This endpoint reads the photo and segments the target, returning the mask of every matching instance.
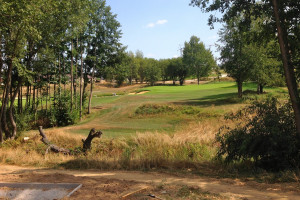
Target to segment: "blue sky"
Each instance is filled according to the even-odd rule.
[[[179,49],[183,47],[184,42],[189,40],[192,35],[199,37],[201,41],[205,42],[206,47],[211,49],[215,57],[219,57],[214,45],[218,39],[218,29],[221,27],[220,23],[215,25],[215,29],[211,30],[207,23],[209,15],[210,14],[202,13],[200,9],[196,7],[189,6],[190,0],[107,0],[107,5],[110,5],[114,14],[117,14],[117,20],[121,23],[123,35],[121,41],[124,45],[128,46],[128,51],[132,51],[141,50],[144,54],[145,57],[151,57],[157,59],[177,57],[181,54]]]

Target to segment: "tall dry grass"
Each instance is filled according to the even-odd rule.
[[[140,169],[163,168],[169,169],[196,168],[199,163],[209,161],[214,158],[216,151],[216,145],[214,142],[215,135],[222,122],[219,120],[216,119],[208,121],[204,121],[188,125],[177,131],[173,134],[159,133],[139,133],[131,138],[97,139],[94,140],[92,150],[86,154],[82,153],[67,156],[59,154],[51,153],[45,154],[47,147],[40,141],[40,137],[38,131],[29,133],[30,140],[26,142],[21,137],[15,141],[7,141],[0,147],[0,162],[5,163],[19,165],[26,165],[48,167],[59,167],[83,169],[91,168],[104,169]],[[77,151],[82,145],[81,139],[85,137],[78,135],[74,135],[56,130],[45,131],[48,138],[51,142],[59,146]]]

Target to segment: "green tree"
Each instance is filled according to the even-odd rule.
[[[229,75],[234,78],[237,83],[238,89],[238,95],[241,99],[242,95],[242,90],[243,82],[250,78],[253,70],[253,63],[254,61],[250,55],[249,57],[249,52],[245,45],[245,40],[246,36],[245,33],[235,28],[235,24],[237,20],[233,20],[228,22],[220,32],[220,37],[221,37],[220,41],[225,45],[221,47],[220,45],[222,66]]]
[[[201,76],[202,77],[208,76],[209,73],[213,67],[216,63],[214,59],[210,50],[206,49],[204,43],[200,41],[200,39],[195,36],[192,36],[189,42],[185,42],[183,52],[183,63],[188,66],[189,66],[190,70],[189,70],[192,75],[195,75],[198,81],[198,86],[199,84]]]
[[[279,51],[278,45],[274,45],[270,43],[265,46],[261,46],[254,44],[247,45],[245,48],[246,53],[248,56],[248,58],[252,60],[252,68],[253,66],[252,73],[250,79],[256,82],[258,86],[257,89],[257,93],[262,95],[264,86],[268,85],[271,86],[273,85],[280,86],[284,85],[284,82],[282,74],[280,70],[281,64],[275,56],[274,58],[270,51],[270,47],[272,50],[277,48]]]
[[[106,2],[103,0],[93,0],[91,6],[90,19],[88,23],[88,28],[86,32],[87,56],[86,63],[87,67],[87,71],[91,71],[91,83],[88,107],[88,113],[92,112],[91,111],[91,105],[93,88],[93,84],[95,73],[96,71],[98,74],[98,76],[104,75],[103,72],[105,68],[114,66],[121,63],[119,54],[124,51],[120,42],[121,35],[120,24],[116,19],[116,15],[112,14],[110,6],[106,6]]]
[[[157,61],[155,59],[149,58],[151,59],[147,58],[149,59],[145,59],[145,75],[146,81],[150,83],[151,86],[153,86],[156,81],[158,81],[161,76],[161,72]]]
[[[270,36],[275,36],[277,37],[280,48],[281,55],[286,82],[288,89],[294,112],[298,136],[300,137],[300,100],[296,78],[295,70],[299,59],[300,39],[299,35],[300,29],[299,23],[300,17],[299,13],[300,7],[299,1],[291,0],[282,1],[278,0],[264,0],[260,1],[228,0],[213,1],[205,0],[191,0],[191,5],[197,6],[206,12],[212,12],[219,11],[223,14],[221,18],[211,15],[209,19],[209,23],[211,26],[215,22],[221,21],[226,22],[230,21],[232,18],[243,15],[244,19],[238,27],[250,27],[251,21],[260,17],[267,17],[263,27],[265,32]]]
[[[165,80],[166,82],[170,76],[169,77],[168,71],[168,67],[170,63],[170,59],[162,59],[160,60],[159,61],[159,66],[161,73],[161,77],[164,84],[165,84]]]
[[[183,59],[180,57],[176,58],[174,58],[175,65],[176,69],[176,73],[179,80],[180,85],[182,86],[184,83],[185,79],[188,74],[188,70],[187,65],[186,66],[183,62]]]
[[[129,71],[128,76],[129,84],[132,85],[133,80],[137,80],[138,74],[138,62],[133,52],[129,52],[127,53],[129,58],[128,59],[128,65]]]
[[[175,82],[178,78],[180,85],[183,85],[186,77],[188,74],[188,69],[187,65],[183,63],[183,61],[181,57],[177,57],[179,58],[174,58],[169,61],[168,69],[168,73],[169,77],[171,77],[173,81],[173,85],[175,85]]]

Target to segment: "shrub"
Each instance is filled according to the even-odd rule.
[[[70,100],[71,98],[69,93],[62,93],[60,97],[56,96],[55,95],[55,100],[51,109],[49,118],[50,118],[53,125],[61,126],[65,126],[70,125],[75,123],[75,122],[79,117],[79,111],[75,109],[71,110],[71,102]]]
[[[239,121],[235,128],[223,127],[217,135],[217,140],[220,144],[218,155],[219,158],[225,155],[225,161],[229,162],[250,160],[254,162],[254,164],[265,169],[274,170],[280,170],[298,167],[300,166],[300,154],[299,150],[300,144],[297,136],[295,123],[292,108],[290,103],[283,104],[273,97],[260,102],[256,101],[251,105],[239,111],[238,113],[227,116],[227,119],[234,121],[235,120]]]
[[[19,113],[15,112],[16,120],[17,130],[20,132],[29,130],[33,127],[32,126],[30,122],[34,121],[34,113],[30,112],[30,110],[29,109],[25,109],[23,113]]]

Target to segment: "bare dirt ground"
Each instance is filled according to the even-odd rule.
[[[276,200],[296,200],[300,199],[300,183],[272,184],[263,184],[252,181],[242,182],[238,180],[228,179],[219,179],[189,175],[176,175],[152,172],[147,173],[131,171],[109,171],[87,170],[80,171],[70,170],[60,170],[37,168],[30,168],[5,165],[0,165],[0,182],[16,182],[14,183],[27,182],[56,183],[83,183],[82,188],[75,192],[71,197],[65,199],[144,199],[235,199]],[[198,195],[192,196],[193,191]],[[155,195],[150,198],[149,194]]]

